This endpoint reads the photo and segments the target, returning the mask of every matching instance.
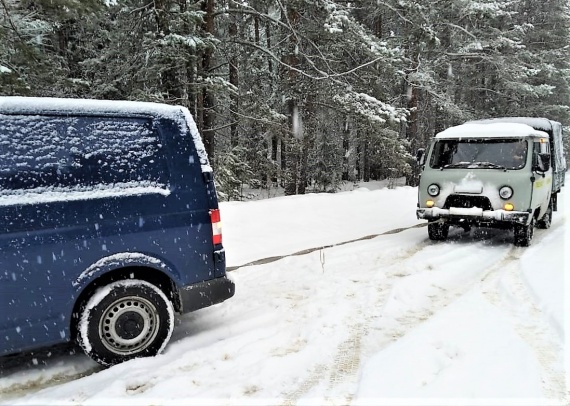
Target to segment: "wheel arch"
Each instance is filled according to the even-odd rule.
[[[99,275],[85,286],[75,301],[73,308],[71,320],[70,331],[72,340],[76,339],[78,331],[78,323],[80,316],[81,306],[88,301],[97,289],[116,281],[134,279],[145,281],[155,286],[161,290],[172,303],[175,311],[179,312],[181,308],[181,303],[177,288],[173,279],[165,273],[158,269],[147,266],[132,265],[118,268],[108,271]]]

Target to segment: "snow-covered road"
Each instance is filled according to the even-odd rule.
[[[392,190],[359,190],[347,193],[285,197],[253,202],[223,204],[224,238],[230,266],[239,267],[231,273],[236,283],[236,296],[224,303],[180,318],[171,342],[163,354],[151,359],[138,359],[103,371],[85,356],[55,349],[16,361],[3,361],[0,377],[0,404],[142,404],[146,405],[197,404],[291,405],[302,404],[511,405],[568,404],[568,357],[563,356],[568,336],[564,331],[568,315],[568,278],[564,277],[569,237],[567,222],[570,199],[563,198],[550,230],[537,230],[531,248],[513,248],[511,232],[473,229],[470,233],[452,229],[448,242],[432,243],[415,217],[416,188],[403,187]],[[287,256],[300,251],[341,243],[372,235],[377,237],[312,251],[303,255]],[[285,256],[268,264],[241,266],[259,259]]]

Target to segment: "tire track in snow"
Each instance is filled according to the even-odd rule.
[[[524,253],[524,249],[515,249],[510,256],[511,261],[501,271],[482,281],[481,289],[490,303],[504,311],[511,320],[516,332],[533,351],[542,371],[542,385],[545,396],[550,399],[568,402],[569,396],[566,386],[562,361],[564,357],[564,350],[559,341],[555,339],[556,334],[546,320],[542,311],[529,291],[522,277],[519,262]],[[539,243],[548,233],[544,231],[535,234],[534,244]]]
[[[12,399],[32,393],[35,393],[43,389],[67,383],[93,374],[102,370],[103,368],[99,366],[96,366],[89,369],[72,373],[68,372],[63,372],[57,373],[46,378],[43,374],[38,377],[22,382],[15,383],[5,388],[0,389],[0,402],[3,403],[8,402]]]
[[[357,389],[362,353],[362,339],[370,333],[372,322],[377,316],[363,314],[362,308],[369,306],[360,305],[359,318],[364,322],[354,322],[354,318],[347,321],[349,337],[338,345],[333,361],[328,365],[318,364],[306,380],[301,383],[296,389],[286,394],[283,404],[288,406],[297,404],[311,389],[320,384],[328,385],[325,393],[333,395],[343,391],[338,397],[329,396],[322,400],[329,404],[350,404]],[[467,284],[461,285],[454,289],[440,288],[438,294],[430,296],[431,303],[428,307],[418,310],[411,310],[397,318],[395,326],[389,326],[383,332],[379,348],[375,346],[375,352],[381,351],[439,313],[439,312],[462,296],[475,288],[480,287],[499,277],[504,269],[514,267],[524,253],[526,248],[511,247],[512,239],[503,232],[488,237],[484,234],[477,236],[457,232],[450,236],[450,241],[457,243],[463,241],[467,244],[500,245],[507,245],[508,249],[492,264],[481,270],[479,276]],[[544,382],[545,392],[553,398],[563,399],[564,377],[552,369],[554,363],[561,358],[560,352],[551,349],[552,342],[538,342],[531,339],[537,337],[537,332],[542,330],[544,326],[526,327],[520,324],[517,331],[527,339],[534,348],[540,363],[546,371]],[[371,308],[383,309],[394,285],[399,279],[411,275],[394,266],[407,260],[427,247],[438,244],[426,240],[404,253],[381,265],[386,266],[387,277],[377,289],[378,294]],[[545,232],[537,229],[533,244],[538,244],[544,238]],[[510,281],[519,290],[525,288],[519,276],[519,281]],[[535,305],[533,311],[538,314],[539,310]]]
[[[448,290],[442,287],[437,294],[430,297],[431,302],[428,308],[417,310],[410,310],[396,319],[396,325],[381,327],[371,327],[373,321],[378,319],[378,314],[370,314],[366,309],[384,309],[394,286],[397,281],[412,274],[402,270],[401,264],[426,248],[438,244],[427,239],[403,253],[381,264],[386,269],[386,277],[376,289],[376,296],[372,303],[360,303],[357,316],[345,321],[350,335],[337,346],[336,354],[329,365],[318,364],[308,378],[292,391],[287,393],[283,405],[289,406],[296,404],[317,385],[326,384],[326,392],[328,396],[323,400],[327,403],[350,405],[358,387],[358,381],[362,355],[362,339],[371,333],[371,329],[382,330],[382,335],[379,347],[375,347],[375,352],[381,351],[410,332],[421,324],[428,320],[457,299],[471,290],[492,274],[497,272],[513,260],[514,247],[510,247],[495,263],[481,270],[481,274],[470,283]],[[505,243],[505,234],[499,234],[475,243],[487,244],[496,240],[500,243]],[[455,233],[451,243],[465,239],[467,244],[473,244],[472,236],[465,237],[460,233]],[[354,322],[355,319],[363,322]]]
[[[43,389],[67,383],[93,374],[104,368],[87,358],[79,348],[69,343],[46,348],[37,351],[7,356],[0,359],[0,404],[4,404],[12,399],[28,394],[37,392]],[[17,377],[22,374],[26,374],[26,380]]]
[[[76,380],[94,374],[104,369],[98,366],[93,367],[93,363],[87,362],[90,367],[81,368],[79,363],[73,370],[58,372],[47,378],[44,373],[38,376],[34,375],[24,382],[18,382],[4,387],[0,387],[0,402],[5,402],[22,395],[34,393],[47,388]],[[228,272],[239,268],[251,265],[259,265],[273,262],[288,257],[305,255],[316,251],[361,241],[368,240],[383,235],[388,235],[402,232],[409,229],[423,227],[427,224],[419,224],[414,226],[406,228],[398,228],[379,234],[365,236],[357,239],[326,246],[312,248],[297,252],[293,254],[263,259],[244,265],[238,267],[228,268]],[[28,363],[36,356],[15,356],[14,361],[8,361],[3,366],[3,375],[9,375],[21,369],[20,365]],[[70,356],[63,353],[55,356],[53,360],[45,359],[47,369],[49,369],[51,363],[67,359]],[[46,349],[45,352],[51,352],[51,349]],[[394,262],[398,261],[398,258],[391,261]],[[77,354],[73,354],[72,357],[77,357]],[[141,389],[135,388],[138,392]],[[418,248],[414,248],[415,253]],[[39,358],[43,358],[40,354]]]
[[[321,384],[327,386],[327,393],[338,393],[341,388],[345,391],[337,398],[330,398],[330,403],[338,403],[338,399],[343,399],[341,404],[350,404],[354,393],[357,387],[363,347],[362,339],[369,334],[372,322],[377,320],[377,315],[371,315],[366,310],[371,306],[378,310],[383,308],[395,283],[402,278],[410,275],[400,264],[426,248],[435,245],[447,245],[426,240],[391,258],[379,257],[376,264],[385,268],[386,276],[375,288],[378,292],[373,303],[362,303],[357,305],[361,315],[346,320],[349,332],[348,337],[338,345],[331,363],[315,365],[308,377],[295,388],[287,393],[283,404],[294,405],[315,386]],[[405,335],[438,312],[481,281],[479,279],[467,287],[446,291],[431,298],[432,302],[429,308],[418,311],[411,311],[399,318],[397,326],[386,330],[382,344],[384,348]],[[511,261],[518,260],[525,249],[511,247],[503,258],[486,269],[481,279],[485,281],[492,281],[497,271],[509,264]],[[34,391],[80,378],[79,374],[69,374],[69,379],[65,376],[57,377],[57,381],[49,383],[39,383],[38,387],[33,388]],[[470,237],[451,235],[450,240],[456,243],[464,239],[467,244],[475,244],[482,243]],[[392,230],[383,234],[391,234],[423,226],[423,224],[405,229]],[[322,247],[303,251],[292,255],[301,255],[326,248]],[[21,388],[13,388],[17,392],[12,396],[18,396],[27,391],[23,385]],[[552,357],[546,352],[542,361],[549,365]],[[541,240],[543,231],[535,234],[535,244]],[[335,246],[376,237],[370,236],[336,245]],[[483,241],[484,244],[494,240],[492,237]],[[366,286],[377,283],[377,281],[369,281]],[[140,390],[135,385],[130,390]],[[504,242],[504,236],[496,239]],[[86,375],[96,372],[88,371]]]
[[[300,399],[316,386],[320,384],[326,385],[326,393],[338,392],[339,387],[342,387],[344,393],[333,399],[330,395],[328,400],[332,403],[350,404],[358,384],[358,375],[361,363],[361,345],[363,337],[367,335],[370,329],[370,323],[376,318],[366,311],[371,303],[360,303],[356,312],[345,323],[348,327],[348,337],[338,345],[332,361],[328,364],[317,364],[306,379],[299,384],[295,389],[284,394],[283,406],[289,406],[296,405]],[[392,287],[397,280],[408,275],[404,273],[396,265],[410,258],[425,248],[433,244],[430,240],[426,240],[381,264],[378,263],[386,258],[379,258],[376,264],[385,267],[386,277],[376,289],[377,296],[372,307],[381,308],[379,304],[387,300]],[[390,234],[403,231],[408,229],[393,230]],[[374,285],[377,281],[371,280],[366,285]],[[358,286],[353,289],[358,290]],[[355,322],[354,320],[363,320]]]
[[[437,294],[428,296],[430,303],[429,307],[416,310],[410,310],[396,319],[397,324],[393,327],[389,327],[385,330],[384,339],[381,343],[380,347],[380,351],[393,342],[403,337],[419,325],[433,317],[433,316],[463,295],[467,293],[484,280],[501,269],[512,260],[512,251],[515,249],[511,247],[500,259],[492,265],[482,270],[479,278],[474,278],[470,283],[462,284],[456,288],[452,289],[447,289],[443,287],[439,287]]]

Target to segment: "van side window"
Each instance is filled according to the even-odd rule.
[[[167,168],[157,131],[153,128],[152,120],[143,118],[104,117],[19,116],[7,115],[0,115],[0,189],[32,189],[40,187],[65,187],[120,183],[137,184],[165,184],[167,180]]]
[[[101,184],[139,182],[150,182],[162,184],[167,183],[167,166],[162,153],[162,145],[150,119],[132,118],[85,117],[80,120],[83,121],[82,138],[83,149],[77,158],[84,176],[83,184]]]
[[[69,149],[73,148],[73,140],[67,140],[61,136],[65,135],[65,121],[69,121],[73,126],[72,119],[58,118],[48,118],[36,116],[18,116],[0,115],[0,189],[29,189],[57,183],[58,171],[69,164]]]

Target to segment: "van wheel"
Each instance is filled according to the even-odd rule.
[[[114,365],[135,358],[153,356],[161,352],[170,338],[174,323],[174,315],[172,303],[159,288],[145,281],[132,279],[128,280],[117,281],[98,289],[82,307],[78,327],[78,342],[86,354],[97,362],[105,366]]]
[[[546,212],[542,218],[536,223],[537,228],[543,229],[547,229],[550,228],[552,219],[552,212],[553,212],[552,208],[552,204],[549,204],[549,206]]]
[[[447,239],[448,234],[449,230],[449,225],[445,223],[437,222],[428,222],[428,235],[430,240],[441,241]]]
[[[528,225],[524,225],[516,224],[514,228],[514,245],[521,247],[528,247],[530,244],[534,235],[535,219],[533,216],[531,220]]]

